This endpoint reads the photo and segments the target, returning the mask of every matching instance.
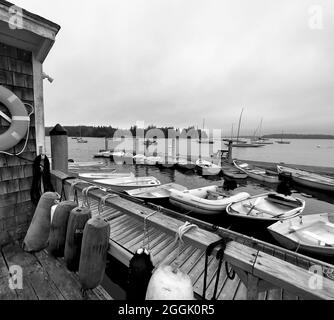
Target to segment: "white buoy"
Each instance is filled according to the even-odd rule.
[[[148,287],[146,295],[146,300],[194,300],[193,286],[190,277],[178,269],[173,271],[173,267],[168,265],[163,265],[156,270],[152,276],[150,281]]]

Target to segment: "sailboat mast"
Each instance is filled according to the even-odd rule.
[[[242,110],[239,121],[238,131],[237,140],[237,144],[239,141],[240,133],[241,125],[242,117],[244,110],[243,108]]]

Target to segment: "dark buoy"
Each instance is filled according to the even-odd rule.
[[[91,217],[91,212],[89,208],[79,207],[72,210],[69,218],[66,236],[66,239],[64,256],[67,268],[71,271],[75,272],[79,270],[79,265],[81,250],[83,234],[84,229],[87,222]]]
[[[88,221],[85,227],[83,236],[81,253],[80,257],[79,274],[79,279],[83,290],[93,289],[100,285],[103,279],[105,272],[107,253],[110,235],[110,225],[99,217],[94,217]]]
[[[151,258],[150,254],[147,250],[143,249],[139,249],[133,257],[130,262],[128,273],[127,294],[127,300],[132,301],[145,301],[146,294],[149,282],[151,278],[154,267]]]
[[[71,211],[77,207],[76,203],[72,201],[66,201],[59,204],[55,209],[53,216],[51,213],[51,225],[49,239],[49,243],[48,252],[55,257],[63,257],[65,248],[66,236],[68,222]]]
[[[60,199],[58,193],[48,192],[42,195],[39,201],[32,220],[31,224],[25,237],[23,247],[26,252],[36,252],[40,251],[44,249],[48,246],[48,239],[50,231],[50,225],[51,207],[55,205],[56,201]]]

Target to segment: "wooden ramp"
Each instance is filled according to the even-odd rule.
[[[101,287],[87,292],[86,296],[81,295],[81,287],[77,275],[69,272],[66,268],[62,259],[55,259],[51,257],[44,251],[34,254],[29,254],[23,251],[19,245],[10,245],[0,249],[0,300],[110,300],[112,299],[106,291]],[[10,276],[9,271],[12,266],[20,266],[23,271],[23,284],[22,288],[12,290],[9,285]]]
[[[189,275],[192,281],[194,288],[195,297],[201,300],[203,292],[205,263],[205,249],[200,249],[190,245],[184,245],[179,257],[177,255],[177,248],[175,245],[175,236],[164,232],[160,229],[150,225],[148,220],[148,234],[150,250],[153,257],[153,262],[156,267],[163,260],[168,263],[173,263],[178,257],[180,264],[180,269]],[[110,207],[105,207],[100,216],[110,224],[111,229],[110,238],[110,254],[125,265],[129,267],[129,262],[136,251],[143,246],[144,234],[144,227],[142,222],[130,215]],[[217,295],[217,300],[246,300],[248,295],[246,286],[237,274],[233,280],[228,277],[225,267],[225,260],[219,276],[219,281]],[[206,293],[206,299],[211,299],[214,293],[218,268],[218,261],[215,256],[210,256],[208,262],[208,269]],[[282,289],[271,289],[258,294],[257,298],[261,300],[299,300],[298,296],[290,293]],[[98,207],[99,201],[90,198],[90,205],[93,215],[98,214]],[[244,255],[245,265],[249,262],[253,263],[251,254],[243,251],[239,255]],[[133,209],[143,209],[140,205],[132,203]],[[275,252],[270,252],[271,255],[275,255]]]

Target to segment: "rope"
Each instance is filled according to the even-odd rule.
[[[117,195],[113,194],[109,194],[101,198],[99,203],[98,208],[99,215],[101,215],[103,213],[105,204],[106,204],[106,200],[110,198],[113,198],[118,197]]]
[[[206,297],[207,284],[208,262],[209,256],[211,255],[213,251],[216,247],[221,246],[222,248],[218,251],[217,255],[217,259],[219,260],[218,268],[216,276],[216,280],[215,287],[213,295],[212,300],[216,300],[216,297],[218,289],[220,274],[222,264],[225,250],[228,242],[233,240],[229,239],[223,238],[218,241],[213,243],[208,246],[206,251],[205,258],[204,282],[203,287],[203,298],[205,301]],[[227,273],[229,277],[229,272],[227,272]],[[227,264],[226,262],[225,266],[225,268]]]
[[[228,279],[233,280],[235,279],[236,274],[234,269],[232,267],[230,271],[229,269],[229,263],[227,262],[226,261],[225,266],[226,272]]]
[[[100,191],[100,188],[96,186],[92,186],[92,185],[88,187],[87,187],[82,190],[83,200],[83,206],[87,206],[85,207],[90,208],[90,205],[88,195],[89,191],[93,190],[97,190],[98,188]]]
[[[73,181],[71,185],[69,193],[69,197],[71,197],[72,192],[73,193],[74,199],[73,198],[74,202],[76,202],[79,206],[78,193],[77,195],[77,190],[75,190],[75,186],[80,183],[85,181],[79,180],[75,180],[77,181]]]
[[[69,180],[75,179],[77,177],[69,177],[62,179],[62,184],[61,195],[60,193],[61,198],[60,201],[64,201],[64,200],[66,201],[67,200],[65,190],[65,182]]]
[[[176,232],[175,241],[175,245],[178,244],[177,255],[177,257],[174,263],[173,272],[176,273],[179,268],[180,262],[180,256],[182,248],[183,244],[184,246],[183,236],[189,231],[194,228],[198,229],[198,227],[197,225],[186,222],[184,225],[179,228],[177,234]]]
[[[160,210],[156,211],[155,211],[146,216],[145,215],[144,222],[144,232],[143,245],[143,249],[147,248],[148,252],[150,252],[151,251],[150,244],[149,234],[147,226],[147,222],[149,218],[156,214],[156,213],[160,211]],[[146,245],[148,246],[145,246],[145,241],[147,238],[147,242]]]

